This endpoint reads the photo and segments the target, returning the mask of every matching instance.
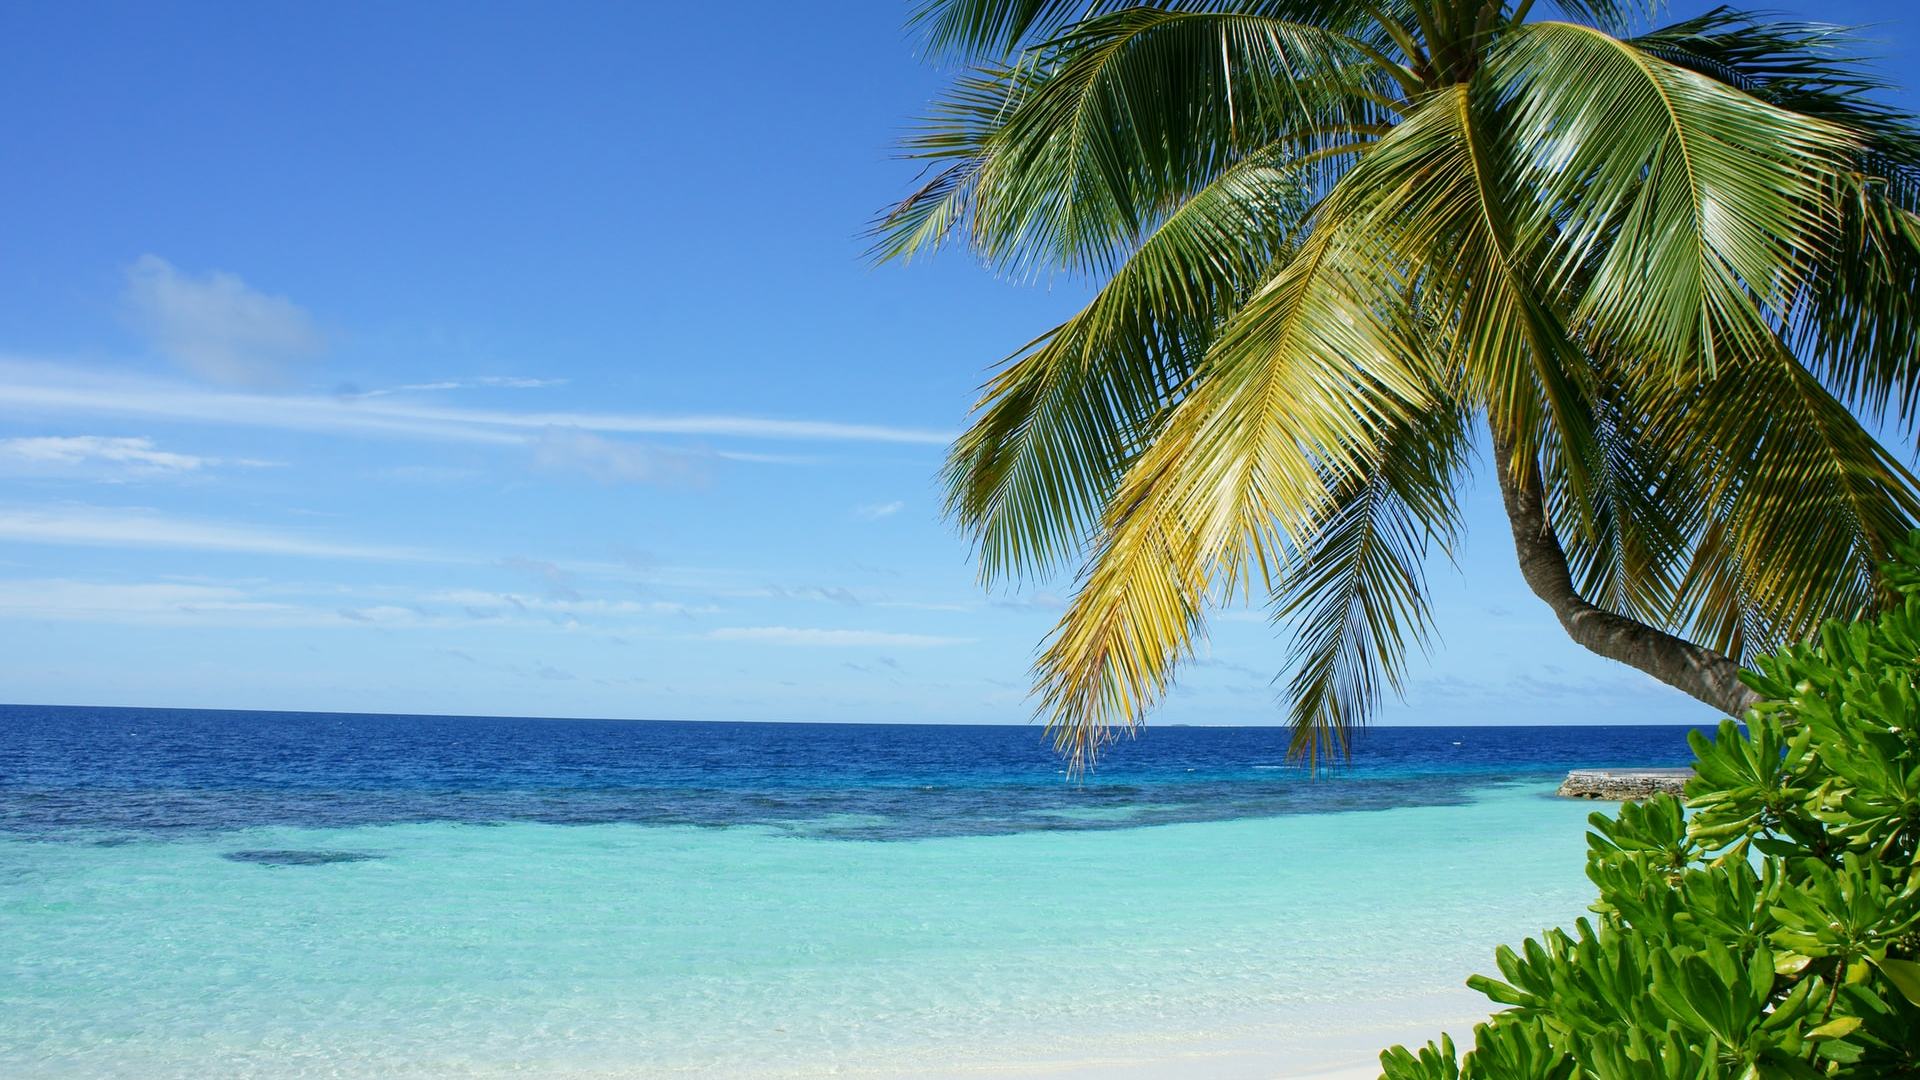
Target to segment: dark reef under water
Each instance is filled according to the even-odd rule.
[[[1091,774],[1071,779],[1037,727],[583,720],[27,706],[0,706],[0,831],[35,838],[111,842],[193,836],[261,826],[340,827],[434,821],[771,828],[819,838],[869,840],[1087,829],[1462,803],[1487,784],[1558,781],[1571,768],[1681,766],[1691,761],[1683,726],[1377,727],[1355,738],[1351,762],[1314,773],[1287,763],[1287,731],[1277,728],[1152,727],[1112,748]],[[272,865],[301,865],[376,857],[354,852],[247,850],[226,858]]]
[[[240,850],[223,853],[221,857],[229,861],[272,866],[305,866],[364,861],[382,858],[378,855],[360,852],[299,849],[273,849],[269,850]]]

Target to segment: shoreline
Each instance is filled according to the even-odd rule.
[[[1091,1033],[1062,1032],[1063,1041],[1081,1043],[1067,1050],[1021,1052],[1002,1047],[983,1052],[977,1061],[918,1062],[877,1060],[849,1061],[814,1069],[785,1069],[751,1074],[750,1080],[1065,1080],[1359,1080],[1378,1080],[1381,1053],[1396,1044],[1416,1049],[1446,1033],[1470,1046],[1473,1025],[1484,1022],[1498,1005],[1464,987],[1397,998],[1347,998],[1296,1004],[1290,1018],[1209,1030],[1187,1029],[1140,1033],[1102,1046]]]

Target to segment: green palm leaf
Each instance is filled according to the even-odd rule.
[[[1742,364],[1695,388],[1654,388],[1647,408],[1685,416],[1685,423],[1671,425],[1672,452],[1685,468],[1712,479],[1702,505],[1709,512],[1684,585],[1678,617],[1692,623],[1700,640],[1733,655],[1767,652],[1803,638],[1836,613],[1870,612],[1878,602],[1876,568],[1920,515],[1915,478],[1782,346],[1768,363]]]
[[[1875,95],[1889,84],[1862,68],[1854,35],[1837,27],[1806,23],[1769,23],[1726,7],[1633,40],[1637,47],[1736,87],[1774,106],[1825,121],[1848,132],[1860,147],[1848,174],[1840,176],[1839,229],[1834,256],[1819,265],[1793,317],[1795,347],[1847,399],[1877,413],[1891,409],[1911,421],[1920,407],[1914,370],[1920,363],[1920,298],[1911,286],[1920,272],[1920,132],[1909,117],[1878,102]],[[1907,387],[1906,396],[1891,398],[1894,387]]]
[[[1120,728],[1132,727],[1164,692],[1175,664],[1192,653],[1210,593],[1222,599],[1249,593],[1255,578],[1270,592],[1289,552],[1306,546],[1331,497],[1353,475],[1365,473],[1384,433],[1432,405],[1432,388],[1440,385],[1417,325],[1394,316],[1408,283],[1380,273],[1370,223],[1396,216],[1392,196],[1409,190],[1394,178],[1424,168],[1421,128],[1403,124],[1356,165],[1318,209],[1311,234],[1270,283],[1254,294],[1216,340],[1200,372],[1118,487],[1080,590],[1036,664],[1042,704],[1060,749],[1081,765]]]
[[[1294,631],[1289,684],[1294,753],[1312,764],[1322,757],[1345,757],[1349,734],[1379,707],[1382,686],[1402,694],[1408,643],[1428,649],[1432,628],[1425,581],[1425,562],[1434,544],[1450,551],[1462,528],[1455,495],[1470,453],[1469,413],[1436,391],[1435,404],[1382,436],[1375,459],[1362,471],[1347,474],[1332,493],[1303,550],[1294,555],[1273,597],[1275,620]]]
[[[1142,8],[1089,19],[1018,65],[976,73],[959,80],[955,93],[937,107],[928,131],[907,144],[916,157],[954,161],[877,224],[876,255],[901,258],[936,247],[958,232],[982,261],[1016,275],[1043,269],[1109,273],[1176,208],[1250,154],[1274,157],[1277,142],[1303,157],[1379,133],[1388,116],[1382,91],[1336,34],[1280,19]]]
[[[1240,163],[1188,202],[1147,239],[1084,310],[1040,340],[986,387],[977,420],[956,443],[950,456],[948,509],[977,539],[983,578],[1042,572],[1078,552],[1081,539],[1096,522],[1126,467],[1147,441],[1221,323],[1265,270],[1286,253],[1308,211],[1306,184],[1284,154],[1265,154]]]
[[[1673,378],[1693,378],[1772,350],[1774,337],[1767,313],[1786,311],[1839,233],[1832,185],[1857,145],[1842,129],[1783,110],[1587,27],[1549,23],[1516,28],[1503,37],[1487,67],[1488,92],[1508,103],[1507,147],[1517,180],[1534,193],[1527,217],[1516,223],[1521,236],[1553,237],[1541,269],[1546,287],[1578,293],[1570,324],[1591,349],[1652,356],[1669,366]]]
[[[933,53],[973,56],[1005,56],[1020,47],[1053,38],[1074,25],[1118,11],[1149,8],[1175,11],[1227,12],[1297,20],[1331,27],[1354,23],[1353,5],[1334,0],[1268,0],[1264,2],[1236,3],[1217,0],[1173,0],[1145,5],[1127,0],[924,0],[913,13],[909,25],[922,31]]]

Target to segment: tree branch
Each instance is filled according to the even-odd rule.
[[[1738,679],[1739,665],[1730,657],[1588,603],[1574,586],[1567,557],[1546,516],[1544,489],[1537,461],[1521,460],[1517,476],[1510,446],[1495,429],[1493,436],[1495,467],[1522,574],[1532,592],[1549,605],[1570,638],[1591,652],[1629,665],[1737,719],[1763,698]]]

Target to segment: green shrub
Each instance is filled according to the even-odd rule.
[[[1474,1046],[1461,1057],[1448,1037],[1414,1052],[1398,1046],[1381,1055],[1385,1080],[1731,1080],[1920,1077],[1920,686],[1920,532],[1884,571],[1893,606],[1874,620],[1827,624],[1814,639],[1758,661],[1746,679],[1770,700],[1749,714],[1745,730],[1727,720],[1713,737],[1692,735],[1697,771],[1684,804],[1668,795],[1590,818],[1588,875],[1600,890],[1592,918],[1496,953],[1501,979],[1475,975],[1468,983],[1505,1008],[1474,1029]]]

